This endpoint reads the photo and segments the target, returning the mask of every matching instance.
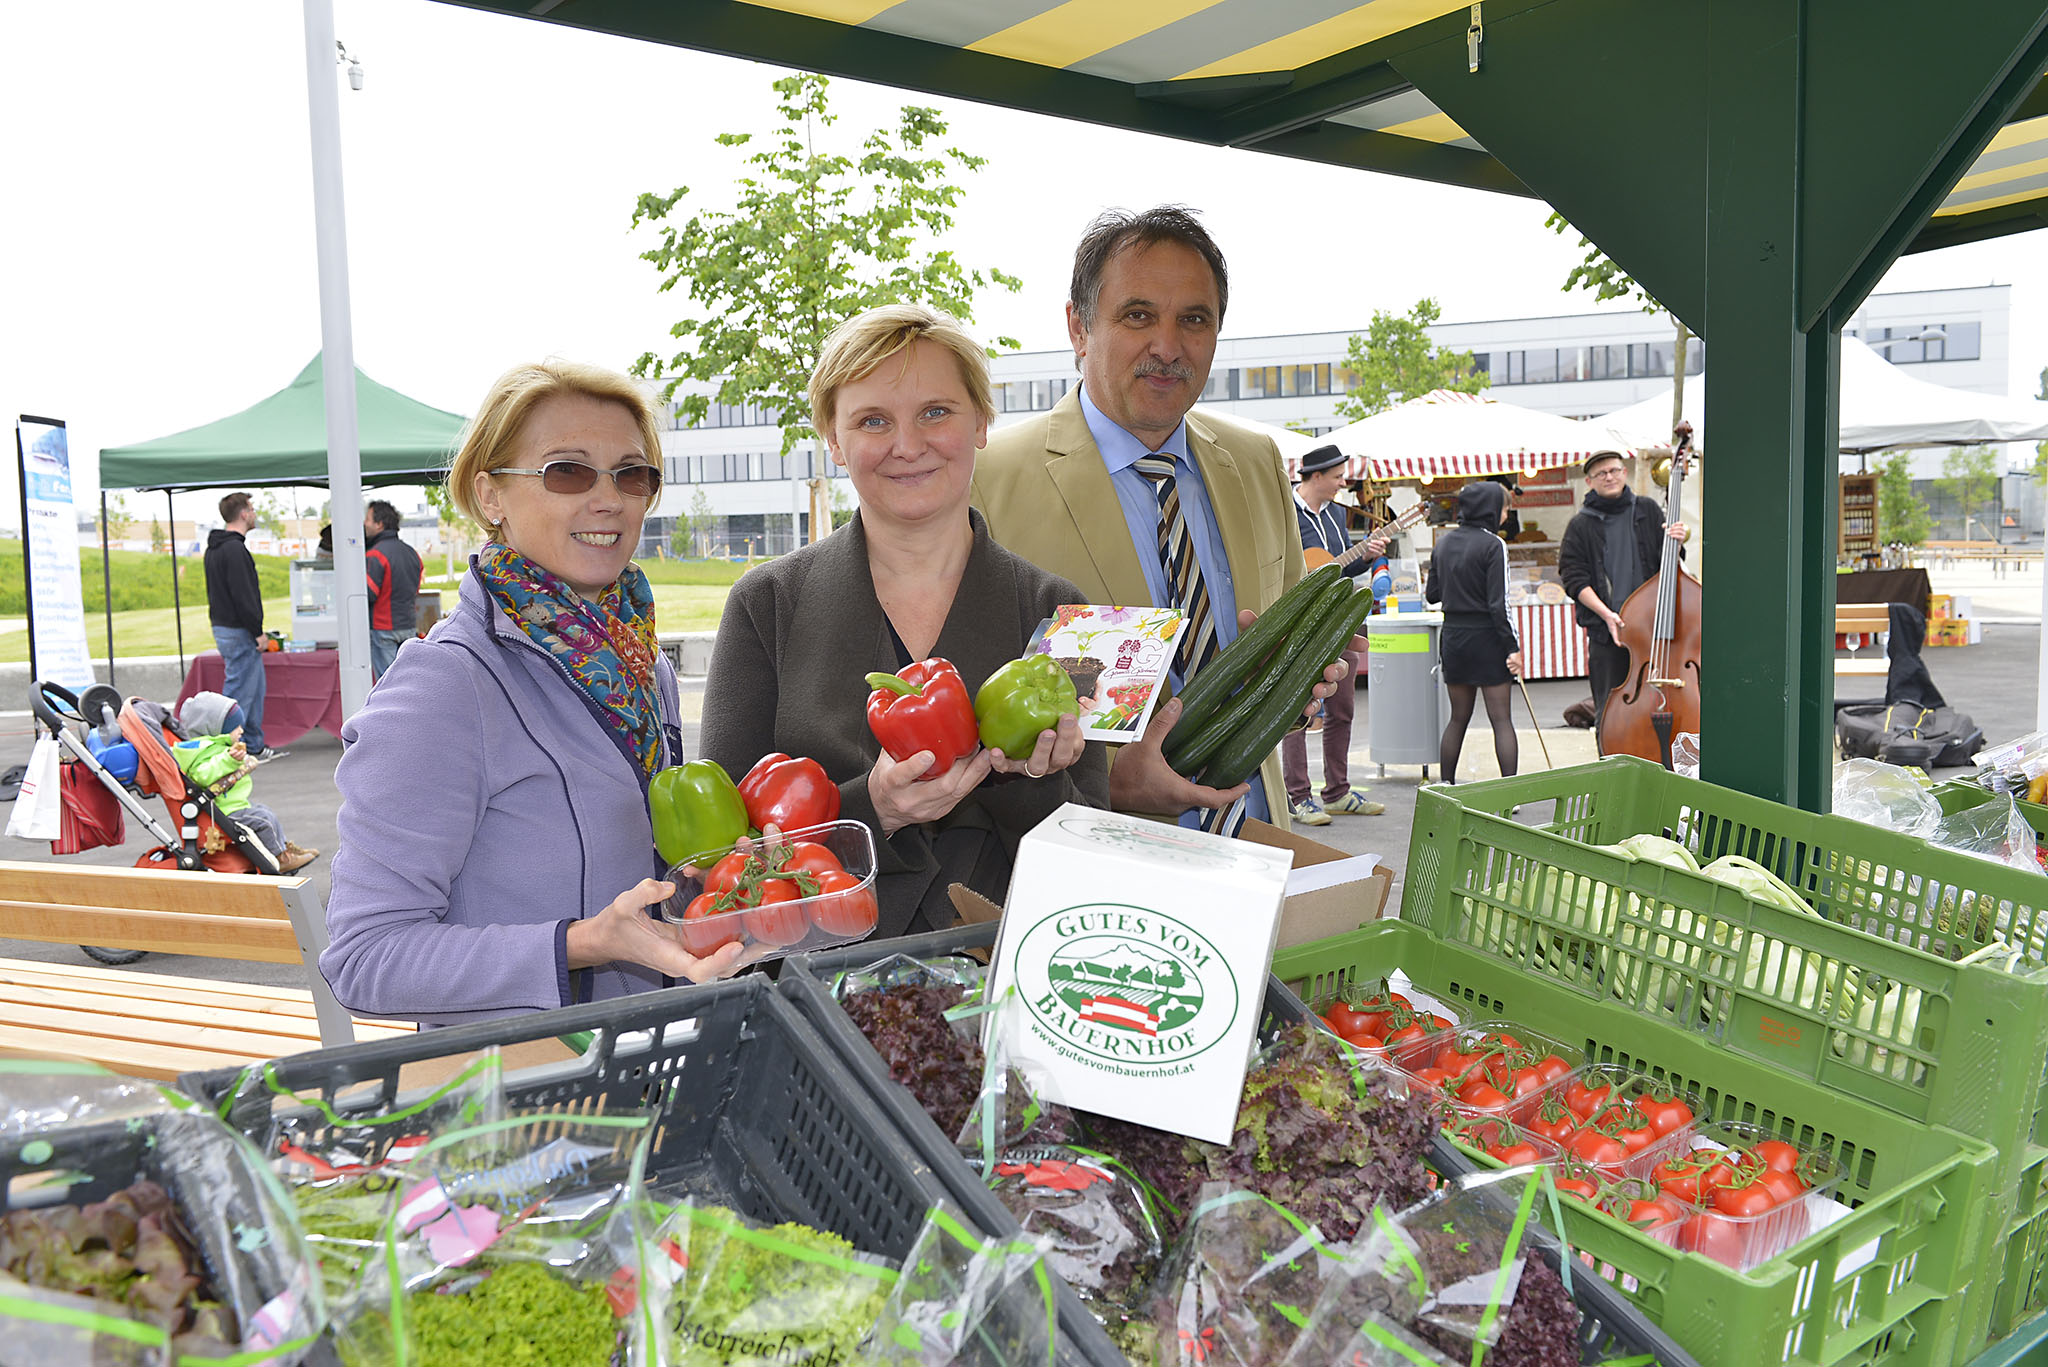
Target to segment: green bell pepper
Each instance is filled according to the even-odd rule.
[[[716,761],[701,759],[662,770],[651,778],[648,793],[655,845],[663,860],[672,865],[690,863],[703,870],[732,850],[739,839],[750,832],[746,805],[735,783]]]
[[[1056,728],[1062,715],[1078,715],[1078,699],[1074,682],[1063,667],[1048,654],[1035,654],[1009,662],[991,674],[976,693],[974,707],[981,743],[1019,761],[1031,757],[1041,731]]]

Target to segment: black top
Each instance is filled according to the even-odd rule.
[[[1496,632],[1504,655],[1521,649],[1506,612],[1507,548],[1498,536],[1473,524],[1462,524],[1437,538],[1425,591],[1427,601],[1441,603],[1446,614],[1483,616]]]
[[[257,572],[241,531],[217,529],[210,533],[203,559],[211,624],[244,630],[258,635],[263,631],[263,612]]]
[[[1623,604],[1609,597],[1614,588],[1606,566],[1606,521],[1589,505],[1574,516],[1564,532],[1559,549],[1558,570],[1562,586],[1574,604],[1576,619],[1594,645],[1614,644],[1604,622],[1578,599],[1580,592],[1590,585],[1611,610],[1619,612]],[[1664,519],[1662,509],[1651,499],[1637,497],[1632,500],[1634,538],[1639,558],[1640,585],[1661,566]],[[1598,496],[1588,493],[1588,505]]]

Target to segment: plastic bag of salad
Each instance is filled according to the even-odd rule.
[[[170,1090],[81,1064],[0,1059],[0,1367],[41,1367],[61,1363],[113,1364],[122,1367],[179,1367],[258,1362],[287,1367],[305,1359],[327,1318],[314,1266],[291,1203],[252,1145],[205,1108]]]
[[[658,1326],[665,1311],[669,1282],[650,1268],[644,1173],[650,1122],[645,1115],[587,1116],[541,1113],[514,1115],[439,1135],[418,1149],[387,1196],[384,1219],[354,1296],[336,1311],[336,1340],[344,1367],[502,1367],[509,1362],[547,1363],[551,1367],[643,1366],[662,1362]]]
[[[1041,1240],[986,1238],[968,1227],[957,1209],[945,1203],[932,1207],[858,1360],[876,1367],[939,1367],[943,1364],[984,1367],[1051,1367],[1058,1343],[1055,1293]]]
[[[845,1364],[869,1332],[898,1276],[894,1263],[861,1252],[836,1235],[791,1222],[765,1228],[721,1206],[688,1204],[677,1206],[656,1231],[655,1263],[679,1268],[663,1328],[672,1367],[781,1367],[794,1364]]]
[[[391,1191],[403,1181],[407,1164],[424,1146],[441,1134],[497,1120],[505,1114],[501,1059],[493,1047],[452,1077],[420,1094],[397,1096],[393,1079],[377,1091],[339,1096],[331,1103],[319,1093],[297,1094],[283,1083],[273,1062],[246,1069],[221,1107],[223,1115],[244,1112],[251,1104],[267,1107],[272,1116],[263,1150],[295,1203],[330,1303],[348,1299],[381,1229]]]

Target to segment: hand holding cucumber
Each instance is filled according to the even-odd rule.
[[[1156,708],[1142,739],[1118,747],[1110,769],[1110,806],[1115,811],[1154,814],[1177,814],[1196,807],[1220,809],[1250,791],[1248,781],[1227,789],[1215,789],[1189,781],[1167,764],[1162,752],[1165,739],[1181,715],[1182,702],[1176,698]]]

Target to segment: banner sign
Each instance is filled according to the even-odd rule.
[[[22,497],[24,554],[27,583],[32,667],[37,679],[55,682],[78,693],[95,683],[85,631],[76,509],[73,496],[66,429],[62,421],[21,415],[17,425],[17,449]]]

